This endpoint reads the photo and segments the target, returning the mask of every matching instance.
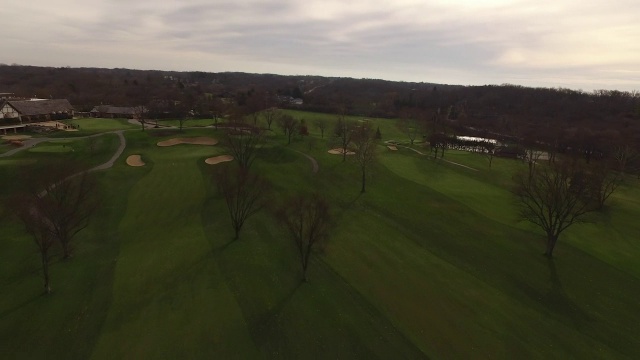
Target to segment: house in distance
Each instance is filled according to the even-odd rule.
[[[130,119],[134,118],[137,110],[133,107],[123,107],[108,105],[98,105],[93,108],[90,112],[90,116],[97,118],[126,118]]]
[[[55,120],[69,119],[74,116],[74,109],[67,99],[33,99],[29,100],[7,100],[1,105],[0,112],[0,124],[22,124],[40,122]]]

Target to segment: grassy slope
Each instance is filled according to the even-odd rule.
[[[296,142],[290,147],[314,155],[320,163],[320,172],[313,177],[307,158],[278,145],[285,141],[276,134],[255,165],[277,184],[278,199],[294,190],[320,189],[334,202],[337,226],[321,254],[312,263],[309,283],[298,286],[298,266],[292,248],[266,213],[249,220],[238,242],[228,243],[232,235],[223,203],[212,193],[203,159],[222,152],[219,148],[184,145],[168,148],[155,147],[156,139],[138,131],[126,134],[131,143],[117,166],[104,174],[103,182],[120,186],[111,187],[103,221],[82,233],[80,253],[72,262],[53,265],[55,295],[48,299],[39,296],[38,263],[28,242],[14,227],[0,245],[3,254],[14,254],[11,262],[0,262],[5,277],[0,279],[0,289],[16,295],[0,301],[0,338],[8,341],[0,344],[22,357],[64,357],[65,351],[78,358],[95,357],[205,357],[242,358],[259,356],[293,358],[319,357],[328,358],[415,358],[427,355],[436,358],[558,358],[629,357],[640,352],[637,295],[640,289],[635,261],[639,252],[633,240],[639,197],[637,183],[616,194],[616,207],[611,209],[610,220],[570,230],[558,246],[558,258],[551,264],[544,259],[537,231],[512,221],[505,178],[518,164],[500,160],[489,171],[485,159],[451,151],[444,158],[482,170],[474,172],[445,163],[431,161],[406,150],[392,153],[381,147],[380,165],[372,173],[367,194],[358,197],[358,177],[353,167],[326,153],[325,142]],[[128,154],[141,154],[148,166],[134,169],[122,164]],[[595,236],[616,229],[611,241],[601,242]],[[39,153],[10,161],[28,161]],[[13,165],[5,162],[0,173]],[[306,118],[322,115],[300,114]],[[393,128],[380,131],[393,134]]]
[[[455,306],[456,312],[461,308],[475,308],[477,317],[464,325],[471,328],[486,322],[489,329],[503,332],[502,336],[490,335],[485,340],[480,332],[471,337],[480,344],[473,345],[476,351],[484,346],[487,356],[496,352],[487,347],[492,346],[515,352],[504,354],[511,357],[537,353],[541,356],[561,356],[564,348],[567,358],[585,350],[583,357],[599,353],[604,356],[632,354],[639,349],[635,339],[640,329],[636,322],[639,310],[632,294],[640,293],[640,283],[637,278],[623,273],[603,262],[584,253],[571,242],[564,242],[559,245],[557,258],[553,264],[538,256],[541,246],[536,236],[501,224],[493,219],[496,215],[495,211],[477,212],[475,208],[483,204],[495,204],[500,207],[508,206],[488,191],[484,198],[473,189],[472,184],[448,175],[452,187],[447,192],[439,180],[431,181],[433,177],[406,170],[408,166],[394,154],[381,158],[383,164],[408,179],[429,187],[415,190],[415,194],[422,192],[429,201],[429,205],[423,207],[422,219],[417,219],[415,214],[420,205],[413,204],[407,195],[412,186],[405,184],[394,195],[396,202],[386,204],[404,228],[413,227],[418,235],[422,225],[424,234],[417,242],[444,260],[476,278],[466,284],[460,283],[464,276],[452,275],[449,281],[456,284],[454,297],[463,289],[477,288],[483,283],[490,286],[472,296],[465,295],[466,306]],[[417,157],[412,161],[419,162],[427,174],[439,171],[467,171]],[[441,196],[428,192],[435,190],[460,204],[457,205],[449,200],[435,201]],[[460,190],[469,187],[470,196],[459,196]],[[439,212],[448,217],[454,214],[455,219],[439,219]],[[511,321],[497,322],[507,313]],[[536,334],[535,341],[530,337],[531,332]],[[504,216],[511,216],[506,210]]]
[[[116,196],[116,192],[126,192],[127,185],[136,179],[131,177],[119,177],[114,173],[112,179],[122,185],[118,189],[108,186],[108,182],[102,181],[102,188],[106,191],[105,198],[110,199],[109,206],[103,206],[96,216],[100,221],[94,221],[89,228],[78,234],[76,255],[72,261],[60,262],[58,256],[51,268],[53,293],[49,298],[41,296],[41,271],[38,260],[38,255],[30,239],[23,234],[20,228],[7,222],[2,224],[3,231],[0,243],[0,253],[3,257],[0,265],[0,347],[5,355],[14,358],[86,358],[91,352],[93,343],[97,337],[102,319],[109,305],[109,295],[111,291],[112,260],[118,252],[117,234],[114,230],[119,222],[122,197]],[[17,189],[15,173],[20,171],[20,166],[45,161],[52,156],[74,157],[87,162],[87,167],[102,163],[112,155],[118,145],[116,135],[104,135],[98,143],[93,156],[87,156],[87,140],[78,140],[70,145],[79,150],[73,153],[53,154],[23,152],[11,158],[0,161],[0,178],[6,186],[2,187],[2,197]]]
[[[162,149],[157,151],[141,151],[144,159],[153,167],[132,189],[127,201],[126,212],[118,228],[124,238],[116,264],[112,304],[93,358],[105,358],[125,356],[182,356],[187,348],[192,350],[191,355],[215,354],[224,358],[234,354],[255,355],[240,312],[220,275],[215,263],[210,260],[212,253],[201,226],[199,212],[206,193],[196,161],[212,152],[206,147],[187,146]],[[173,341],[176,333],[182,334],[179,342]],[[129,168],[128,172],[143,171],[147,169]],[[136,150],[134,145],[129,151]]]

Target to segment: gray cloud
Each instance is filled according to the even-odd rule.
[[[530,0],[446,1],[397,0],[393,2],[378,0],[356,0],[347,2],[329,0],[221,1],[156,1],[58,0],[55,5],[39,0],[29,2],[9,0],[0,12],[5,20],[5,46],[0,55],[0,62],[61,66],[95,66],[214,71],[236,71],[347,76],[465,84],[516,83],[524,85],[591,89],[604,87],[630,90],[640,88],[640,24],[635,20],[640,11],[640,3],[624,0],[601,2],[562,0],[545,3]]]

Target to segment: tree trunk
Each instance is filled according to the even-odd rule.
[[[72,253],[71,248],[71,247],[68,241],[61,241],[61,243],[63,250],[63,259],[66,259],[64,260],[71,258]]]
[[[302,247],[300,247],[301,266],[302,268],[302,280],[303,282],[307,282],[306,271],[307,271],[308,263],[308,254],[307,254],[304,252]]]
[[[552,235],[548,235],[546,250],[544,255],[548,257],[548,258],[552,258],[553,251],[555,247],[557,240],[557,236]]]
[[[41,252],[42,267],[43,271],[44,281],[44,285],[45,293],[50,295],[51,291],[49,273],[49,271],[48,266],[49,266],[47,253],[45,252]]]
[[[361,193],[365,193],[365,181],[366,183],[365,169],[363,169],[362,172],[362,184]]]

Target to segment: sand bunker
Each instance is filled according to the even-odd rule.
[[[130,166],[136,167],[143,166],[146,164],[141,160],[141,156],[139,155],[131,155],[126,159],[126,163]]]
[[[336,148],[328,151],[330,154],[343,155],[344,151],[342,148]],[[354,152],[347,150],[346,153],[346,155],[355,155],[355,152]]]
[[[215,145],[219,142],[216,139],[208,137],[191,137],[189,138],[173,138],[168,140],[162,141],[157,143],[157,146],[164,147],[168,146],[172,146],[180,144],[208,145]]]
[[[387,146],[387,147],[389,150],[396,151],[398,150],[396,146],[390,145]]]
[[[207,158],[205,161],[207,164],[212,165],[218,164],[224,162],[232,161],[234,159],[233,156],[229,155],[219,155],[221,156],[210,157],[212,158]]]
[[[31,138],[31,136],[29,135],[6,135],[1,137],[3,138],[1,139],[10,141],[13,140],[25,140]]]

